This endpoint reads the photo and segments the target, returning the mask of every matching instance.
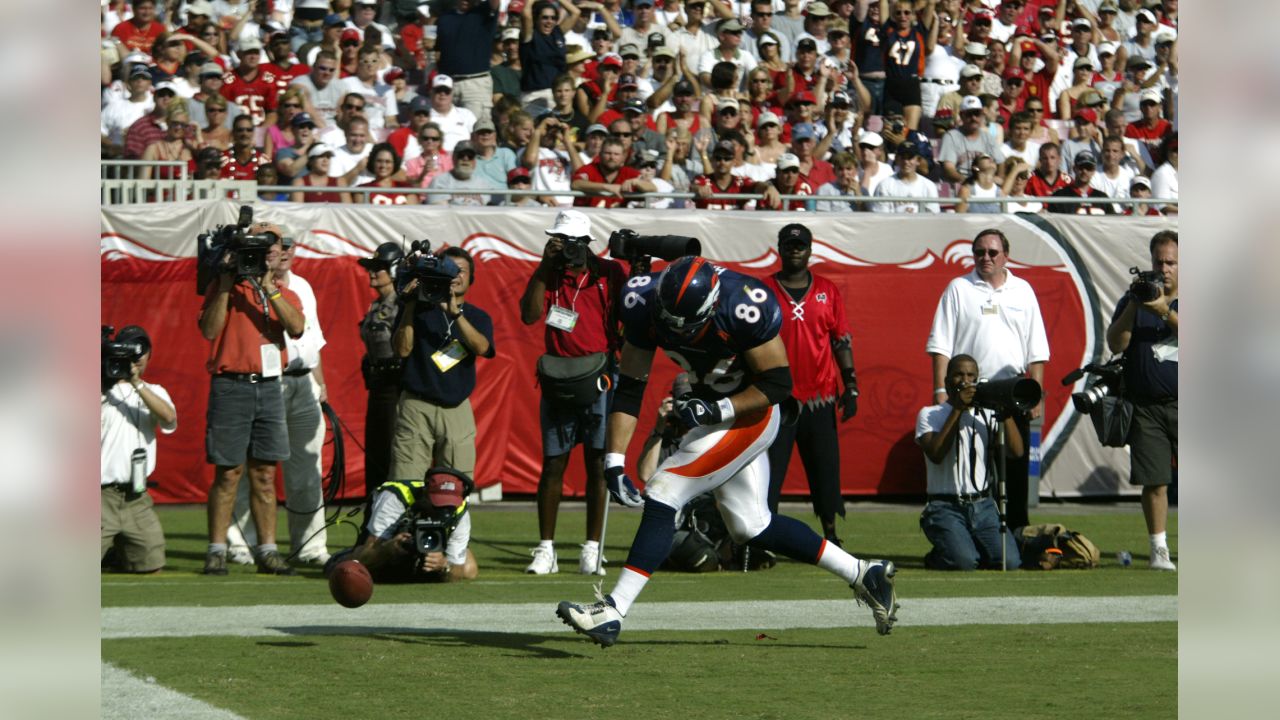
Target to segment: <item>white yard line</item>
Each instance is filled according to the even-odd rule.
[[[239,716],[158,684],[150,677],[143,679],[108,663],[102,663],[101,717],[105,720],[136,720],[140,718],[171,718],[187,720],[244,720]]]
[[[158,637],[335,635],[397,632],[428,633],[444,631],[530,633],[569,632],[554,615],[554,603],[492,604],[380,604],[373,602],[355,610],[335,605],[268,605],[233,607],[162,607],[106,608],[102,609],[102,639]],[[1117,622],[1177,622],[1177,595],[1078,597],[990,597],[914,599],[900,600],[899,627],[989,624],[1047,624]],[[650,630],[707,630],[872,627],[871,612],[850,600],[816,600],[637,603],[624,624],[628,633]]]

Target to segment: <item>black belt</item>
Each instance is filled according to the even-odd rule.
[[[399,371],[402,367],[402,362],[399,358],[375,360],[366,358],[366,365],[369,371],[374,372],[382,372]]]
[[[310,368],[302,368],[304,369],[287,370],[282,373],[286,376],[293,377],[297,377],[309,375],[312,371]]]
[[[451,76],[454,81],[474,79],[489,76],[490,72],[480,72],[471,74],[453,75]]]
[[[959,84],[954,81],[942,79],[926,78],[921,78],[921,82],[944,85],[949,84]]]
[[[257,373],[235,373],[225,372],[215,374],[214,378],[223,378],[236,381],[254,383],[278,381],[279,376],[265,377]]]
[[[976,493],[974,494],[931,494],[927,496],[929,502],[937,501],[948,502],[954,504],[971,504],[989,497],[986,493]]]

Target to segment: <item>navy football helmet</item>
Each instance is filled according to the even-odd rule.
[[[657,292],[657,319],[662,328],[677,338],[688,339],[701,330],[714,314],[720,291],[720,281],[715,266],[704,258],[696,256],[686,256],[675,261],[666,267],[659,276]]]

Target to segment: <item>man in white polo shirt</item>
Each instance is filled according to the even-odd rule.
[[[453,102],[453,80],[449,75],[437,74],[432,82],[430,98],[431,102],[430,119],[440,127],[444,133],[442,149],[451,153],[457,143],[469,139],[477,119],[469,109],[455,106]]]
[[[1007,268],[1010,246],[1007,238],[999,229],[982,230],[973,241],[974,270],[950,282],[939,301],[925,350],[932,356],[934,400],[938,405],[948,400],[946,378],[949,359],[961,354],[973,356],[986,379],[999,380],[1025,375],[1043,384],[1043,371],[1050,354],[1047,337],[1035,292],[1026,281],[1013,275]],[[1006,487],[1008,527],[1017,529],[1028,524],[1027,509],[1028,487],[1025,454],[1020,458],[1009,458]],[[1029,437],[1029,418],[1022,414],[1017,419],[1022,437]],[[1032,418],[1040,416],[1042,408],[1039,404],[1029,413]]]

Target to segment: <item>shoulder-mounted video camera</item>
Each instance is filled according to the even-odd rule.
[[[474,488],[474,483],[464,474],[446,467],[436,467],[428,470],[424,483],[419,487],[414,488],[414,503],[408,510],[406,516],[409,532],[413,535],[414,548],[421,555],[444,551],[452,532],[466,510],[466,499]]]
[[[1131,283],[1128,293],[1135,301],[1145,303],[1153,301],[1160,297],[1164,291],[1164,279],[1161,273],[1153,271],[1142,271],[1136,266],[1130,268],[1129,273],[1135,277]]]
[[[416,292],[418,301],[425,304],[435,305],[446,301],[450,295],[452,282],[458,276],[460,269],[452,259],[430,254],[430,240],[414,240],[409,251],[398,263],[394,275],[398,292],[402,293],[412,280],[417,280]]]
[[[212,281],[221,273],[233,273],[237,281],[249,277],[257,278],[268,273],[267,255],[271,246],[281,240],[275,233],[269,232],[254,234],[247,232],[253,223],[253,208],[242,204],[236,225],[219,225],[213,230],[198,235],[197,258],[197,293],[203,295]]]
[[[1083,414],[1091,414],[1101,399],[1110,396],[1120,396],[1123,391],[1123,376],[1125,367],[1122,355],[1106,363],[1092,363],[1073,371],[1063,378],[1062,385],[1068,386],[1073,384],[1086,374],[1093,376],[1093,381],[1086,386],[1085,390],[1072,394],[1071,399],[1076,410]]]
[[[1024,377],[1016,377],[1002,380],[991,380],[983,381],[978,384],[974,398],[974,404],[994,411],[1003,416],[1012,416],[1027,412],[1037,405],[1042,400],[1042,388],[1036,380]]]
[[[609,248],[611,256],[615,259],[627,261],[631,267],[631,275],[649,272],[649,260],[653,257],[668,261],[673,261],[681,257],[702,255],[700,241],[691,237],[672,235],[640,235],[633,230],[624,228],[614,231],[609,237]]]
[[[115,339],[116,331],[113,326],[105,325],[101,327],[101,372],[104,385],[132,376],[132,365],[143,357],[150,348],[140,339],[119,340]]]

